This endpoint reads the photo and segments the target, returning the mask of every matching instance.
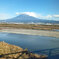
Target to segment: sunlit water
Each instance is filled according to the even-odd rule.
[[[24,48],[29,48],[27,49],[32,50],[45,49],[55,48],[59,47],[59,38],[51,37],[44,36],[34,35],[30,35],[18,34],[8,33],[4,33],[0,32],[0,41],[4,41],[10,44],[16,45],[21,47]]]

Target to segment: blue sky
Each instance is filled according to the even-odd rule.
[[[36,17],[42,19],[56,20],[59,20],[59,0],[0,0],[0,20],[3,19],[1,20],[11,18],[16,16],[20,14],[28,14],[28,15]]]

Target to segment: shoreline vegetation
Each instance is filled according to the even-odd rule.
[[[53,31],[54,29],[58,30],[57,29],[59,30],[59,25],[40,25],[36,24],[38,25],[32,24],[0,24],[0,32],[4,32],[11,33],[21,34],[34,35],[46,36],[59,38],[59,31],[57,32],[58,31]]]
[[[47,59],[47,56],[45,55],[41,55],[29,52],[27,49],[23,49],[20,47],[13,45],[3,42],[0,42],[0,59]]]
[[[27,29],[40,30],[48,30],[59,29],[59,25],[45,25],[33,24],[11,24],[5,23],[1,23],[0,25],[0,29],[4,27],[5,29],[5,27],[10,28],[23,29]]]

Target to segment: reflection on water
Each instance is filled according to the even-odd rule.
[[[22,48],[35,49],[33,50],[38,49],[46,49],[59,47],[59,38],[51,37],[42,36],[36,35],[29,35],[19,34],[5,33],[0,32],[0,41],[4,41],[8,43],[13,44],[19,46],[23,47]]]

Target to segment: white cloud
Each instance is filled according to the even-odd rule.
[[[52,15],[48,15],[45,17],[49,18],[52,18]]]
[[[3,13],[1,14],[0,15],[0,20],[4,20],[9,18],[12,17],[8,14]]]
[[[59,16],[59,15],[49,15],[49,14],[45,16],[42,15],[34,12],[23,12],[19,13],[21,12],[16,12],[16,15],[25,14],[29,15],[30,16],[37,17],[35,18],[43,19],[52,20],[59,20]],[[58,18],[58,19],[57,19],[57,18]]]
[[[54,20],[59,20],[59,15],[49,15],[49,14],[45,16],[42,15],[38,13],[32,12],[16,12],[16,15],[24,14],[28,14],[27,15],[35,17],[41,19]],[[0,20],[8,19],[13,17],[15,17],[10,15],[10,14],[9,14],[4,13],[0,14]]]
[[[42,19],[48,19],[53,17],[51,15],[43,16],[40,14],[33,12],[20,12],[22,13],[16,12],[16,15],[25,14],[29,15],[30,16],[31,16]]]
[[[59,18],[59,15],[53,15],[53,17],[55,17]]]
[[[41,20],[42,18],[45,19],[51,20],[52,19],[52,15],[45,15],[47,16],[42,16]]]
[[[22,13],[16,12],[16,15],[25,14],[29,15],[30,16],[37,17],[37,18],[41,15],[34,12],[20,12]]]

